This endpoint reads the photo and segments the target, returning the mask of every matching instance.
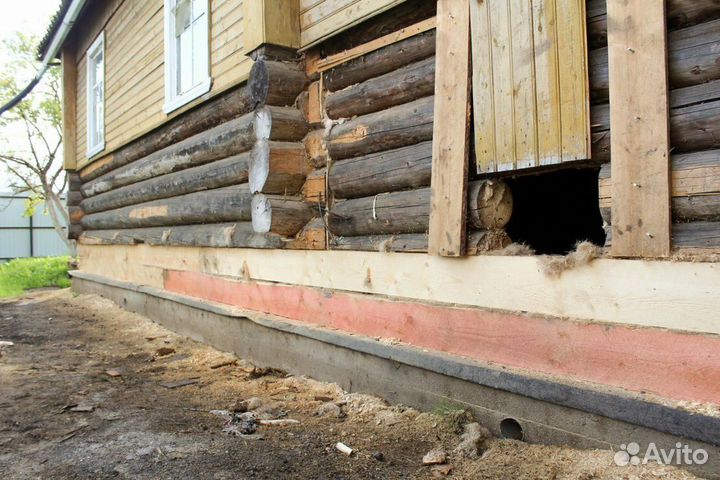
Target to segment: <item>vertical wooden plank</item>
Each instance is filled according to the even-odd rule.
[[[493,61],[491,53],[491,31],[488,1],[470,1],[472,60],[472,81],[475,149],[476,157],[476,168],[478,173],[496,172],[495,127],[493,73]]]
[[[494,105],[496,127],[496,159],[498,171],[507,171],[515,168],[514,100],[513,87],[512,41],[509,0],[498,0],[493,2],[487,2],[491,21],[491,39],[493,67]]]
[[[77,87],[77,65],[74,47],[72,44],[68,44],[63,49],[61,53],[62,73],[62,109],[63,153],[64,169],[74,171],[77,167],[77,152],[76,148],[77,142],[77,127],[76,129],[77,113],[76,97]]]
[[[558,71],[557,40],[555,6],[555,0],[532,0],[536,80],[536,93],[538,132],[538,153],[541,165],[555,164],[561,162],[561,127],[559,101],[560,97]]]
[[[470,58],[469,35],[470,31],[469,0],[438,0],[436,41],[437,45],[434,108],[433,149],[431,186],[431,208],[429,228],[429,253],[444,256],[460,256],[464,253],[466,232],[465,223],[469,136],[469,62]]]
[[[611,165],[612,191],[612,255],[626,257],[664,257],[670,254],[670,217],[669,132],[667,62],[667,46],[664,1],[644,2],[630,2],[626,0],[608,0],[608,25],[611,141],[612,158]]]
[[[531,0],[510,0],[510,31],[512,35],[512,67],[514,111],[514,122],[515,168],[520,169],[533,167],[538,165],[537,145],[537,124],[535,98],[535,77],[532,14]]]
[[[586,36],[585,7],[585,0],[556,0],[556,23],[559,61],[560,109],[562,130],[561,143],[562,162],[589,158],[590,147],[589,122],[589,102]]]

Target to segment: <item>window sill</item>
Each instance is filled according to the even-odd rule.
[[[103,142],[93,147],[88,146],[86,156],[88,159],[91,158],[105,149],[105,143]]]
[[[202,95],[210,91],[212,83],[211,77],[209,77],[188,91],[181,95],[168,99],[166,96],[166,101],[163,107],[164,114],[168,114],[177,109],[196,99]]]

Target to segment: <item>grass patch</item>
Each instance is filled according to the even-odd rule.
[[[68,275],[68,266],[69,256],[61,257],[31,258],[16,259],[0,265],[0,298],[20,295],[25,291],[29,289],[47,287],[70,287],[70,282]]]

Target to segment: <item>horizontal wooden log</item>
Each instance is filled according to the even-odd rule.
[[[81,244],[96,245],[143,244],[169,246],[216,247],[257,248],[284,248],[287,242],[278,235],[270,234],[259,234],[253,231],[251,222],[237,223],[212,224],[113,230],[97,230],[84,232],[79,239]]]
[[[67,172],[67,182],[69,191],[79,191],[82,185],[82,180],[77,172]]]
[[[137,161],[119,168],[85,184],[82,189],[83,195],[89,197],[140,181],[203,164],[250,150],[258,139],[285,141],[298,141],[304,137],[307,132],[307,126],[300,112],[295,109],[283,107],[266,107],[255,111],[165,148]]]
[[[325,100],[325,109],[328,116],[333,119],[342,118],[347,118],[383,110],[393,106],[409,102],[425,96],[433,95],[434,91],[435,67],[435,56],[427,58],[385,74],[336,92],[328,94]]]
[[[697,221],[685,223],[673,223],[671,229],[671,244],[674,249],[696,249],[703,250],[703,253],[707,253],[707,249],[716,249],[720,248],[720,222],[716,221]],[[605,246],[608,247],[612,245],[612,234],[608,233],[606,239]]]
[[[175,197],[158,200],[112,210],[86,215],[82,223],[86,230],[135,228],[160,226],[187,225],[203,223],[216,223],[251,220],[251,203],[252,197],[247,184],[239,186],[234,186],[192,193]]]
[[[673,32],[668,36],[668,66],[669,84],[672,89],[701,84],[710,81],[720,79],[720,19],[718,19]],[[608,56],[607,47],[589,51],[589,67],[591,98],[594,103],[601,103],[607,101],[609,97]]]
[[[403,66],[432,56],[435,52],[435,30],[431,30],[387,46],[333,68],[324,74],[324,84],[331,93],[351,85],[385,74]]]
[[[715,100],[684,107],[670,109],[670,133],[672,150],[676,153],[687,153],[720,148],[720,100]],[[596,105],[591,108],[592,148],[592,159],[599,162],[606,162],[610,160],[610,142],[609,105]]]
[[[267,195],[259,193],[253,196],[251,204],[252,218],[252,224],[255,231],[259,233],[275,233],[286,236],[294,236],[315,216],[320,214],[312,204],[306,203],[299,197],[286,197],[278,195]]]
[[[330,172],[329,186],[335,198],[354,198],[371,196],[379,193],[430,186],[432,155],[432,141],[427,141],[405,147],[356,157],[333,162]]]
[[[716,0],[667,0],[667,22],[670,30],[675,30],[715,19],[720,18],[720,3]],[[607,46],[607,29],[606,0],[589,0],[586,6],[588,43],[590,48],[603,47]]]
[[[340,250],[423,253],[428,251],[428,233],[416,233],[414,234],[378,235],[346,237],[333,237],[331,241],[331,249]],[[503,229],[495,230],[475,231],[469,232],[467,242],[467,255],[479,255],[483,253],[503,248],[511,243],[511,239]]]
[[[428,246],[428,233],[418,233],[415,234],[379,235],[365,236],[343,237],[333,237],[331,240],[331,248],[337,250],[371,251],[382,252],[416,252],[418,253],[427,252]]]
[[[299,94],[305,90],[309,82],[304,70],[297,62],[289,62],[270,60],[258,58],[252,66],[248,82],[248,86],[253,103],[257,106],[271,105],[276,106],[293,106]]]
[[[248,113],[255,109],[255,104],[246,85],[242,85],[207,101],[199,105],[195,108],[170,120],[157,129],[143,136],[114,152],[93,162],[79,172],[82,181],[87,182],[118,168],[147,156],[158,150],[162,149]]]
[[[267,193],[274,194],[295,195],[301,190],[310,167],[307,161],[304,144],[295,142],[270,142],[261,139],[254,146],[250,160],[249,169],[249,186],[252,193]]]
[[[93,213],[164,198],[173,197],[199,191],[246,183],[248,179],[248,168],[251,152],[244,153],[196,167],[187,169],[138,182],[88,198],[83,201],[82,206],[86,213]]]
[[[674,221],[704,220],[720,220],[720,150],[714,150],[671,156],[671,177],[672,213]],[[604,220],[611,225],[610,209],[612,200],[612,186],[610,176],[610,164],[604,164],[599,173],[599,204]]]
[[[329,155],[334,160],[338,160],[403,147],[432,139],[434,98],[431,96],[390,108],[383,111],[361,116],[333,127],[326,142]]]
[[[389,234],[424,233],[428,230],[430,210],[430,187],[418,189],[378,194],[373,196],[346,200],[337,202],[330,212],[328,218],[329,229],[334,236],[363,236]],[[469,183],[468,214],[469,222],[478,229],[497,229],[505,225],[509,220],[512,208],[512,200],[508,201],[509,190],[501,180],[481,180]]]

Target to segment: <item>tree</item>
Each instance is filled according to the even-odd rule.
[[[44,202],[55,230],[71,252],[75,252],[75,242],[68,238],[63,228],[69,221],[67,209],[60,198],[66,187],[67,179],[63,169],[61,152],[62,136],[62,119],[60,97],[60,67],[51,66],[37,85],[20,103],[0,117],[0,162],[4,165],[11,177],[11,184],[16,193],[26,193],[30,197],[26,206],[26,214],[32,215],[39,203]],[[5,68],[0,71],[0,105],[12,99],[36,74],[39,66],[36,60],[37,38],[18,32],[14,37],[3,42],[3,47],[9,60]]]

